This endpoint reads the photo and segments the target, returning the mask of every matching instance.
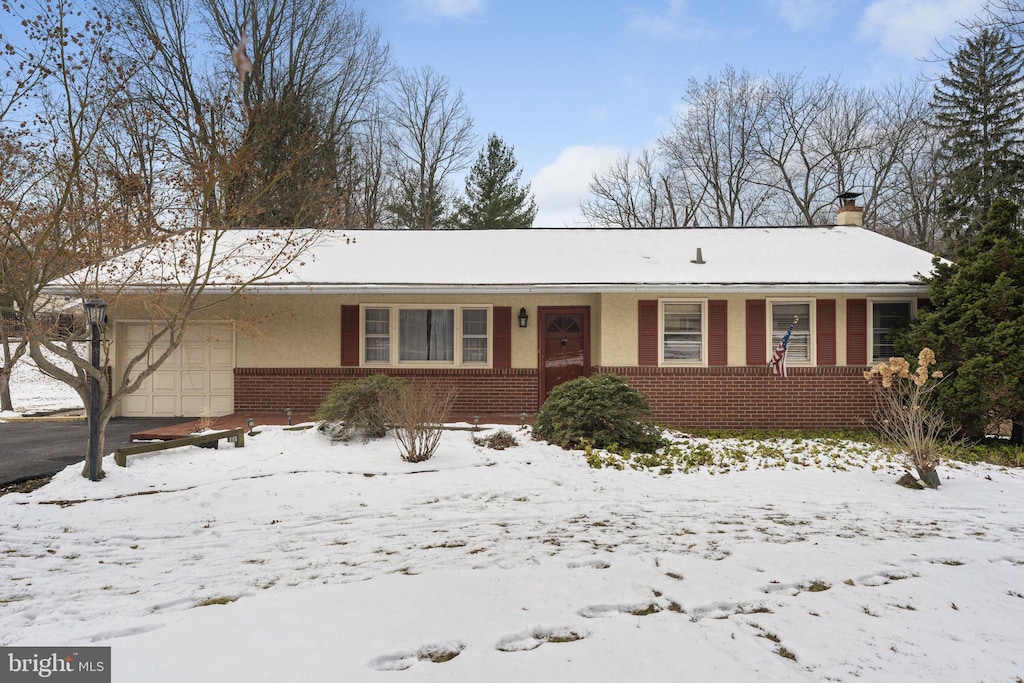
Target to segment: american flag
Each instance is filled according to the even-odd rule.
[[[793,323],[789,327],[779,344],[773,353],[772,357],[768,364],[772,369],[773,373],[779,375],[784,378],[787,377],[786,363],[785,360],[789,340],[792,332],[798,319],[794,319]]]

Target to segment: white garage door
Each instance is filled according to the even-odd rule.
[[[187,329],[181,344],[161,366],[158,370],[145,380],[138,390],[126,396],[122,401],[122,416],[174,416],[193,417],[226,415],[233,413],[234,332],[228,324],[196,323]],[[150,323],[125,323],[122,327],[122,363],[142,352],[154,332]],[[158,342],[150,352],[150,359],[159,357],[166,347]]]

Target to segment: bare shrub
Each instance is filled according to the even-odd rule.
[[[892,443],[902,452],[904,466],[908,470],[915,470],[919,480],[932,487],[938,486],[938,479],[934,472],[941,459],[942,447],[948,443],[952,425],[935,406],[932,394],[943,379],[942,371],[929,372],[928,368],[936,362],[933,351],[926,347],[919,353],[917,369],[912,372],[909,364],[903,357],[894,357],[887,363],[880,363],[864,374],[865,378],[872,383],[876,405],[875,428],[883,438]]]
[[[457,394],[454,388],[443,388],[435,386],[410,382],[402,385],[384,397],[381,403],[382,411],[402,452],[402,459],[415,463],[425,461],[433,455],[439,444],[445,422],[450,412]]]
[[[212,430],[213,420],[209,413],[209,409],[203,409],[201,415],[192,428],[192,433],[203,433]]]
[[[498,431],[485,437],[472,436],[473,443],[478,446],[485,447],[496,450],[504,450],[507,448],[519,446],[518,441],[512,433],[505,429],[499,429]]]

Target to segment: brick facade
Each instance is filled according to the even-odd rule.
[[[531,414],[537,410],[538,374],[536,370],[503,368],[487,369],[389,369],[385,372],[360,368],[339,367],[335,368],[235,368],[234,376],[235,412],[276,412],[288,407],[298,411],[315,411],[329,390],[338,382],[356,380],[371,374],[385,374],[410,380],[430,382],[442,387],[457,387],[458,393],[453,410],[458,413],[474,413],[516,415],[524,412]]]
[[[618,374],[649,397],[655,419],[664,424],[693,429],[859,428],[869,419],[874,406],[869,384],[863,378],[864,367],[842,367],[788,368],[788,378],[777,377],[762,367],[661,368],[657,367],[593,367],[592,371]],[[389,369],[386,374],[459,388],[454,412],[465,414],[531,415],[538,410],[538,373],[534,369],[493,369],[482,370],[422,369],[409,370]],[[235,410],[241,412],[276,412],[288,407],[298,411],[314,411],[331,387],[338,382],[358,379],[378,371],[356,368],[235,368]]]
[[[695,429],[760,429],[783,428],[806,429],[863,427],[870,418],[874,405],[869,383],[862,376],[867,367],[841,367],[787,368],[788,378],[779,378],[763,366],[755,367],[661,368],[625,367],[601,367],[593,370],[617,374],[647,395],[655,418],[663,424]]]

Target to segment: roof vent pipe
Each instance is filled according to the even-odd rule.
[[[691,263],[698,264],[706,264],[702,257],[702,250],[698,247],[696,250],[696,258],[690,261]]]

